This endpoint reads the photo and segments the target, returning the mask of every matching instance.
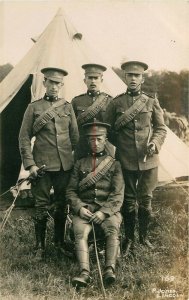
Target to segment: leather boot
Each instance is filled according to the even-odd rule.
[[[60,257],[65,256],[71,258],[73,258],[74,254],[73,253],[73,246],[70,250],[70,245],[67,245],[67,244],[65,240],[66,239],[65,235],[67,230],[70,230],[70,228],[66,227],[66,217],[67,219],[66,213],[58,211],[56,211],[54,215],[54,244],[57,252],[57,256]]]
[[[80,270],[80,272],[79,276],[74,277],[72,280],[72,282],[73,286],[84,287],[86,287],[90,280],[89,271],[90,271],[89,262],[89,253],[88,244],[86,240],[82,239],[78,240],[77,239],[75,245],[76,253],[77,257],[81,272]]]
[[[150,242],[147,237],[149,228],[150,216],[150,212],[144,208],[140,208],[140,206],[138,211],[139,227],[139,240],[140,244],[141,244],[148,247],[149,249],[153,250],[154,248],[152,244]]]
[[[125,257],[129,255],[130,253],[133,254],[135,238],[134,234],[135,232],[136,214],[135,210],[129,213],[124,213],[124,219],[125,235],[126,237],[125,242],[123,246],[123,257]]]
[[[105,269],[103,275],[103,280],[105,285],[109,285],[114,283],[116,278],[115,274],[115,270],[116,262],[120,245],[119,240],[117,236],[109,236],[108,238],[107,236],[106,242],[105,261]]]
[[[54,214],[54,244],[56,248],[58,256],[65,254],[64,251],[64,239],[65,227],[66,217],[65,213],[59,210],[56,210]]]
[[[75,287],[86,287],[87,285],[90,281],[89,271],[87,270],[82,270],[79,275],[79,276],[74,277],[72,280],[72,285]]]
[[[45,244],[46,228],[47,218],[45,217],[41,219],[39,219],[35,218],[34,221],[35,232],[36,240],[35,252],[35,256],[37,260],[44,259],[45,257]]]

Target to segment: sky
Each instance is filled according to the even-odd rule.
[[[30,37],[35,37],[42,33],[46,27],[54,17],[59,7],[63,7],[65,13],[80,33],[81,32],[89,44],[103,57],[104,57],[110,66],[120,67],[121,62],[128,60],[138,60],[146,62],[152,70],[167,70],[179,72],[183,69],[189,69],[189,0],[87,0],[41,1],[37,0],[29,1],[16,1],[0,0],[0,65],[8,63],[16,65],[29,50],[33,44]]]

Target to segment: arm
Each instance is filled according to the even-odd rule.
[[[159,103],[158,99],[155,99],[154,101],[152,117],[153,130],[153,134],[149,144],[154,143],[156,148],[156,151],[158,154],[164,141],[166,136],[167,130],[166,132],[166,127],[164,123],[163,112],[159,104]]]
[[[76,107],[75,98],[73,98],[71,102],[71,104],[75,114],[76,116]]]
[[[79,181],[80,161],[78,160],[75,164],[73,172],[72,172],[68,187],[67,188],[66,193],[66,197],[71,206],[71,207],[75,213],[76,214],[78,215],[81,208],[86,206],[86,203],[82,202],[78,195],[79,185]]]
[[[77,122],[73,108],[71,104],[70,103],[70,107],[71,115],[70,114],[71,119],[69,131],[70,133],[70,138],[72,146],[73,151],[74,150],[79,140],[79,135]]]
[[[106,110],[104,118],[104,122],[105,122],[111,125],[111,128],[108,134],[108,139],[112,144],[116,146],[115,134],[114,130],[114,126],[116,119],[116,113],[114,99],[112,99],[108,105]]]
[[[100,209],[100,211],[109,216],[110,216],[119,211],[123,203],[124,197],[124,181],[123,177],[120,163],[117,161],[115,161],[115,167],[111,180],[111,191],[109,195],[108,196],[107,200],[104,204]]]
[[[29,104],[25,112],[22,123],[19,135],[19,145],[20,153],[24,167],[27,171],[28,169],[29,171],[30,167],[35,166],[35,162],[33,156],[31,148],[31,138],[33,137],[33,133],[32,132],[34,119],[33,116],[33,106]]]

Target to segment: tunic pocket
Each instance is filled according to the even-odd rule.
[[[86,111],[87,107],[83,106],[79,106],[76,108],[77,114],[77,116]]]
[[[117,107],[116,112],[116,114],[119,118],[120,115],[124,114],[124,109],[121,107]]]

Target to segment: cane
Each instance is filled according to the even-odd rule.
[[[106,294],[103,282],[101,269],[100,267],[100,263],[98,255],[96,240],[96,236],[93,222],[91,222],[92,226],[93,233],[94,243],[96,257],[98,269],[99,274],[100,278],[101,287],[104,299],[106,299]]]
[[[150,140],[151,134],[151,123],[149,126],[149,131],[147,141],[147,147],[148,145]],[[143,162],[146,162],[147,158],[147,154],[148,155],[147,153],[144,157]]]

